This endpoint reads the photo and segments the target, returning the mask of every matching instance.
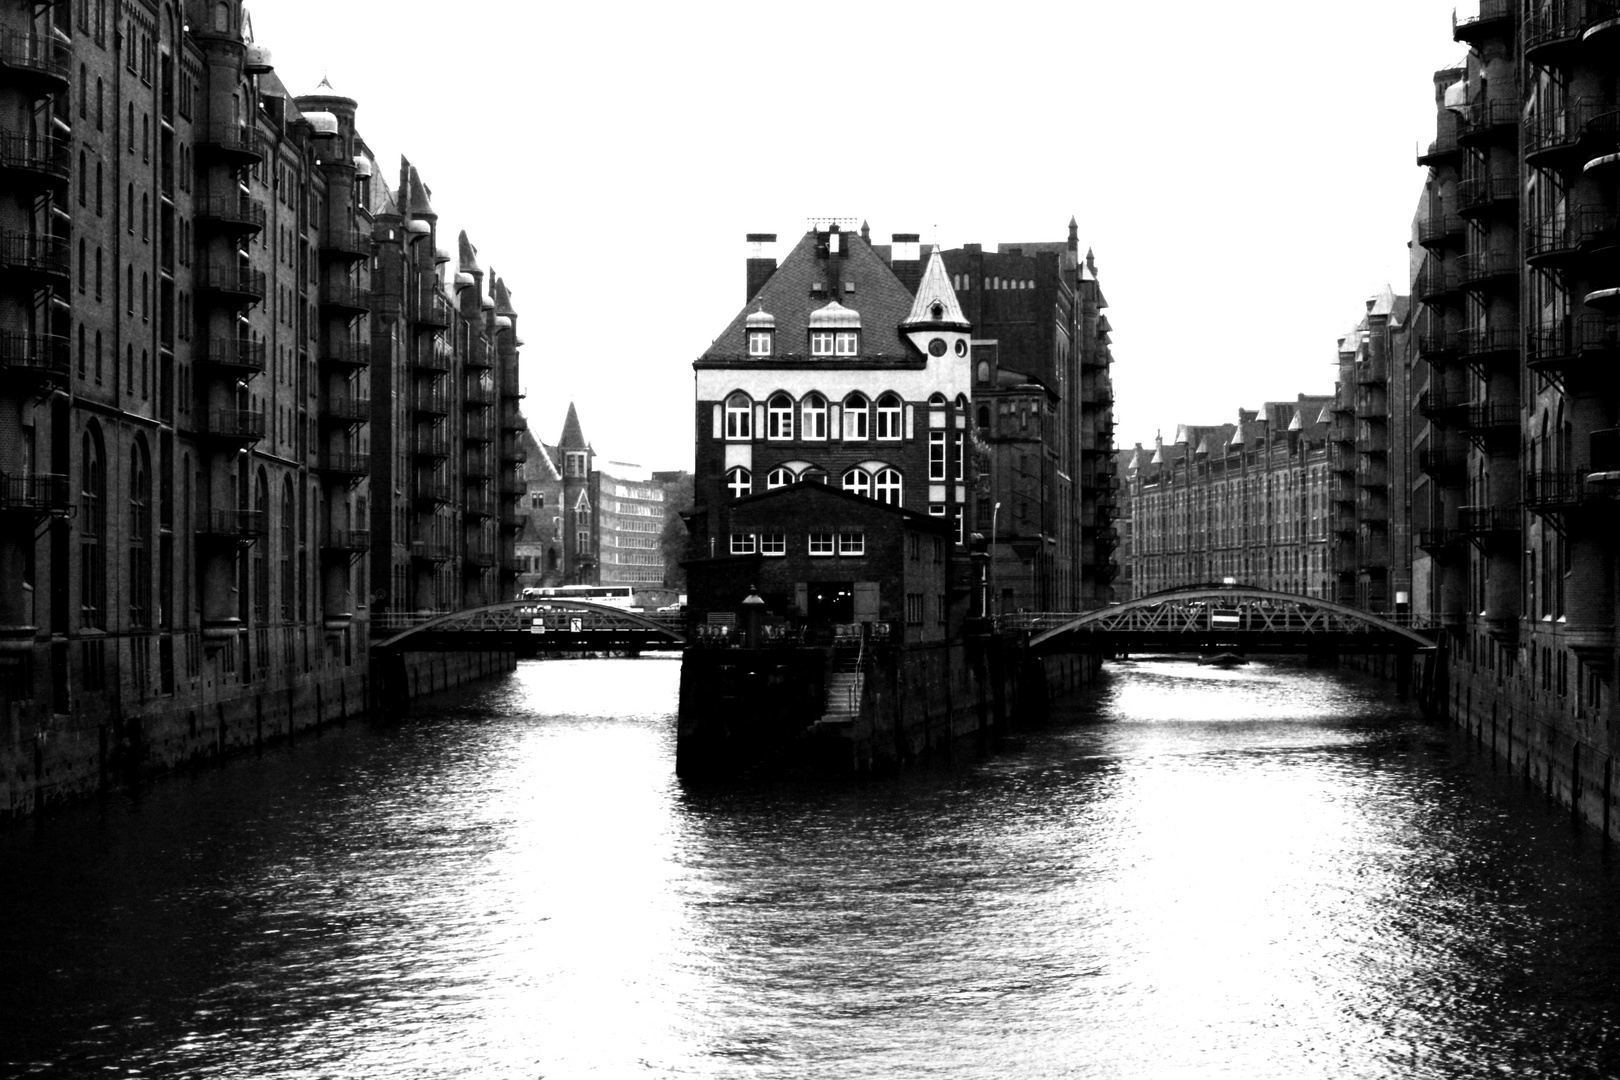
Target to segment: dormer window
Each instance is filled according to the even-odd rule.
[[[748,334],[748,351],[750,356],[757,357],[771,356],[773,332],[769,330],[751,330]]]
[[[817,331],[810,334],[811,356],[833,356],[834,334],[829,331]]]
[[[860,321],[859,312],[833,301],[811,313],[809,329],[810,356],[815,357],[854,357],[859,355]]]
[[[840,331],[835,333],[834,348],[835,355],[842,356],[858,356],[858,331]]]

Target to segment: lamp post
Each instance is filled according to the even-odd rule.
[[[999,511],[1001,504],[998,500],[993,506],[992,521],[992,530],[990,548],[989,578],[991,597],[994,602],[997,615],[1001,614],[999,600],[995,593],[994,580],[995,551],[997,539],[997,526]]]

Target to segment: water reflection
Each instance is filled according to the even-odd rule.
[[[359,725],[151,789],[141,800],[71,811],[0,837],[10,888],[0,906],[0,1071],[46,1075],[243,1076],[1166,1077],[1606,1075],[1618,1069],[1615,884],[1594,840],[1369,683],[1318,670],[1261,665],[1227,671],[1153,660],[1117,665],[1096,692],[995,758],[866,783],[682,787],[672,778],[674,661],[535,662],[495,687],[455,695],[400,726]]]

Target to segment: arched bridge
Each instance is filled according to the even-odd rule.
[[[1231,584],[1179,587],[1084,613],[1043,613],[1003,616],[1001,626],[1030,633],[1029,644],[1038,652],[1060,652],[1089,646],[1113,652],[1167,651],[1306,652],[1322,651],[1415,652],[1432,650],[1436,644],[1407,618],[1378,615],[1321,598]]]
[[[371,618],[372,654],[420,651],[510,650],[523,654],[556,651],[682,649],[686,639],[679,613],[642,613],[584,601],[557,599],[530,599],[449,612],[379,613]]]

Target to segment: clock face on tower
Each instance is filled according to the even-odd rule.
[[[967,342],[959,338],[955,344],[955,352],[960,357],[966,355],[968,350]]]
[[[934,338],[929,343],[928,349],[931,355],[937,357],[943,356],[947,350],[947,344],[945,340],[941,338]]]

